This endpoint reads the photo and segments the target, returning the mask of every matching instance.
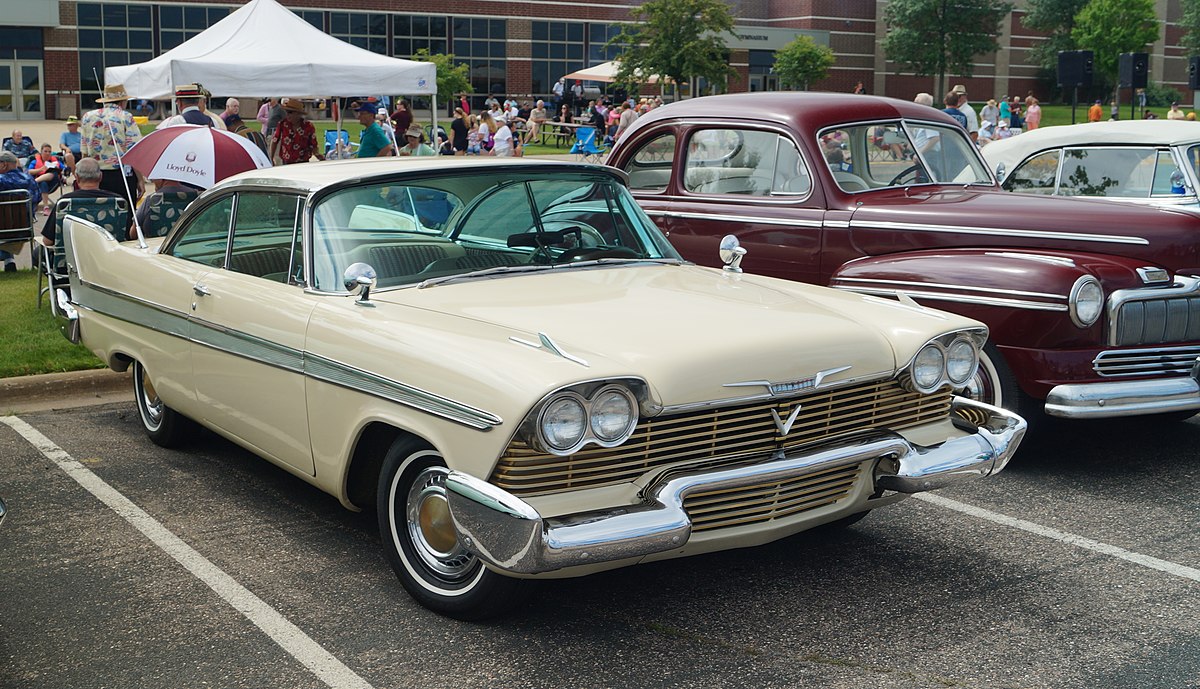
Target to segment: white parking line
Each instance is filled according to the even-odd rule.
[[[277,644],[329,686],[335,689],[372,689],[371,685],[346,666],[278,612],[184,542],[156,520],[20,418],[13,416],[0,416],[0,421],[13,429],[84,488],[140,531],[151,541],[213,590],[217,595],[258,627]]]
[[[913,496],[918,499],[979,518],[1113,557],[1189,580],[1200,582],[1200,569],[1194,568],[1149,556],[1074,534],[1043,526],[1035,523],[994,512],[930,493],[921,493]]]

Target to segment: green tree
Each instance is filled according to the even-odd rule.
[[[680,84],[694,77],[704,78],[711,84],[722,85],[737,72],[729,65],[727,44],[734,26],[734,19],[729,6],[720,0],[651,0],[630,10],[632,22],[621,26],[621,32],[606,45],[618,47],[619,68],[615,81],[627,85],[636,85],[644,80],[642,75],[663,75]]]
[[[1000,22],[1013,10],[1013,5],[1005,0],[891,0],[884,12],[884,20],[888,30],[883,46],[888,59],[901,63],[917,75],[937,77],[933,92],[944,93],[945,78],[948,73],[971,77],[975,57],[997,51]]]
[[[1075,24],[1078,13],[1088,4],[1088,0],[1029,0],[1022,22],[1028,28],[1047,34],[1047,39],[1038,42],[1030,51],[1030,60],[1053,74],[1057,69],[1058,52],[1077,49],[1075,41],[1071,34]]]
[[[1183,47],[1187,48],[1190,56],[1200,55],[1200,0],[1181,0],[1182,15],[1178,25],[1186,31],[1180,42]]]
[[[436,68],[436,75],[437,92],[446,102],[454,98],[456,94],[465,93],[470,93],[474,91],[469,78],[469,66],[465,64],[455,64],[453,54],[430,54],[427,48],[421,48],[412,57],[413,61],[432,62]]]
[[[1077,15],[1072,35],[1079,48],[1093,51],[1093,71],[1105,77],[1108,82],[1115,82],[1118,68],[1119,54],[1140,51],[1158,38],[1160,23],[1156,15],[1154,0],[1091,0]]]
[[[774,70],[784,85],[799,86],[807,90],[810,83],[825,78],[834,62],[834,55],[829,47],[816,44],[811,37],[801,35],[776,52]]]

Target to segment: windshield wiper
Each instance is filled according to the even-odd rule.
[[[417,289],[421,289],[462,279],[486,278],[486,277],[504,274],[511,274],[549,270],[557,266],[547,264],[545,265],[535,265],[501,266],[464,273],[428,279],[416,285]]]

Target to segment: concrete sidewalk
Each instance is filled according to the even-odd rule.
[[[132,400],[132,380],[130,372],[118,373],[108,369],[93,370],[4,378],[0,378],[0,415],[16,414],[84,406]]]

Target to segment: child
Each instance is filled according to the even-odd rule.
[[[479,127],[478,119],[473,115],[469,115],[469,126],[467,138],[468,142],[466,151],[468,155],[481,155],[482,149],[482,136]]]

